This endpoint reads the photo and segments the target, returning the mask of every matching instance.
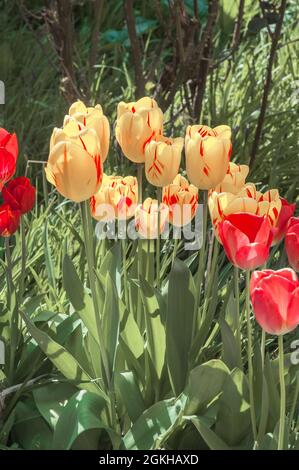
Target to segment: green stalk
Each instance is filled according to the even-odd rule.
[[[203,216],[202,239],[202,245],[200,250],[198,262],[197,281],[197,290],[196,294],[194,314],[195,324],[197,320],[198,314],[198,309],[200,305],[201,297],[201,288],[204,275],[205,261],[205,250],[207,230],[207,217],[208,209],[207,205],[208,195],[208,191],[203,191]]]
[[[121,241],[122,250],[123,266],[123,273],[124,289],[125,303],[127,307],[128,309],[129,307],[128,286],[127,283],[128,283],[127,274],[126,254],[126,241],[127,240],[123,239]]]
[[[26,244],[25,233],[24,216],[22,216],[21,219],[20,223],[21,243],[21,270],[19,286],[19,301],[22,302],[22,299],[24,291],[24,283],[26,264]]]
[[[177,238],[175,239],[174,240],[174,245],[172,257],[172,267],[173,265],[177,254],[178,246],[179,239]]]
[[[157,188],[157,197],[158,205],[157,226],[157,230],[156,251],[156,282],[157,288],[160,288],[160,225],[161,219],[160,210],[160,206],[162,198],[162,192],[161,188]]]
[[[7,305],[10,311],[10,349],[9,372],[9,382],[13,384],[13,379],[15,368],[15,357],[18,346],[19,336],[19,316],[17,299],[15,294],[13,282],[12,271],[12,261],[9,242],[10,238],[5,236],[5,247],[7,270]]]
[[[261,345],[261,355],[262,367],[264,370],[265,353],[266,336],[266,334],[265,330],[262,330]]]
[[[297,372],[296,377],[296,386],[293,397],[292,401],[292,405],[290,410],[289,421],[289,429],[291,432],[292,427],[292,423],[294,418],[295,410],[296,412],[296,407],[298,403],[299,389],[299,372]]]
[[[143,169],[143,165],[138,163],[137,167],[137,171],[138,193],[138,204],[142,204],[142,197],[143,199],[142,193]],[[139,281],[140,281],[142,274],[142,241],[138,236],[137,243],[137,265],[138,277]],[[142,301],[140,293],[138,291],[137,302],[137,318],[136,318],[138,326],[142,328]]]
[[[111,378],[108,359],[106,351],[104,345],[104,341],[102,328],[100,315],[98,305],[95,270],[94,247],[91,219],[90,212],[89,201],[85,201],[80,203],[81,216],[82,220],[84,235],[84,239],[87,262],[88,270],[88,274],[94,309],[95,317],[97,326],[97,330],[103,365],[106,378],[106,383],[108,387],[110,386]]]
[[[279,355],[279,369],[280,391],[280,418],[279,427],[278,446],[278,450],[283,450],[284,446],[285,423],[286,401],[285,379],[284,378],[284,356],[283,339],[283,335],[278,335]]]
[[[252,332],[250,316],[250,272],[248,269],[246,272],[246,300],[247,322],[247,328],[248,346],[247,350],[248,356],[248,371],[249,385],[250,405],[250,409],[252,429],[254,440],[256,444],[257,441],[257,432],[256,419],[254,399],[253,386],[253,376],[252,353],[253,350],[252,345]]]
[[[242,352],[241,339],[241,332],[240,311],[240,295],[239,280],[240,282],[239,275],[239,268],[235,266],[234,269],[234,292],[236,304],[237,314],[237,319],[236,317],[237,322],[236,327],[236,338],[239,350],[239,354],[242,362],[242,357],[241,350]]]

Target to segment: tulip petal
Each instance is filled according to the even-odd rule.
[[[241,269],[248,270],[252,270],[257,268],[265,263],[269,255],[269,247],[265,245],[257,243],[251,243],[246,246],[242,246],[236,253],[235,257],[236,263]]]
[[[273,300],[271,296],[268,296],[262,288],[258,287],[253,292],[251,296],[252,303],[255,316],[256,320],[259,324],[263,330],[270,334],[274,334],[277,335],[281,333],[283,326],[283,321],[281,316],[277,304]]]
[[[298,287],[293,291],[292,295],[288,308],[287,322],[287,327],[290,331],[297,327],[299,324],[299,287]]]

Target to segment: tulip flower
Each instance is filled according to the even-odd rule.
[[[196,187],[188,182],[186,178],[178,174],[170,185],[163,188],[162,200],[169,210],[169,222],[175,226],[183,226],[189,223],[195,215],[198,204],[198,191]]]
[[[281,197],[280,199],[282,204],[276,226],[275,225],[272,229],[273,237],[272,245],[275,245],[279,243],[284,237],[285,236],[289,220],[293,216],[295,211],[296,205],[295,203],[291,204],[285,199]]]
[[[155,136],[145,147],[145,174],[148,181],[153,185],[158,187],[162,187],[170,184],[178,173],[180,165],[182,151],[184,142],[183,138],[167,138],[163,136]]]
[[[100,143],[96,133],[93,129],[86,128],[82,125],[79,130],[76,119],[70,119],[62,129],[55,128],[51,136],[49,157],[45,170],[48,181],[55,186],[59,193],[71,200],[77,202],[81,202],[88,199],[98,191],[102,181],[102,168]]]
[[[271,227],[276,227],[282,204],[277,190],[271,190],[264,193],[264,194],[256,190],[255,185],[251,183],[247,183],[237,195],[229,192],[218,193],[214,190],[210,195],[208,201],[211,219],[214,227],[216,236],[219,240],[218,229],[219,223],[231,214],[244,212],[262,216],[266,216],[269,220]]]
[[[135,214],[135,223],[136,229],[143,238],[150,239],[154,239],[158,237],[158,208],[159,206],[160,218],[160,233],[162,233],[165,227],[167,221],[168,215],[168,207],[163,203],[159,204],[157,200],[154,200],[150,198],[147,198],[142,205],[137,206]]]
[[[285,238],[285,246],[288,259],[290,265],[295,271],[299,272],[299,217],[292,217],[289,222],[286,233]]]
[[[291,331],[297,327],[299,323],[299,282],[295,272],[292,269],[287,268],[276,271],[270,270],[255,271],[252,275],[250,285],[250,291],[253,308],[256,320],[259,324],[267,333],[277,335],[282,335]]]
[[[264,216],[260,216],[249,213],[235,213],[227,216],[219,225],[219,236],[228,258],[233,265],[244,270],[250,270],[255,269],[265,263],[269,255],[269,251],[272,241],[271,226],[268,218]]]
[[[6,203],[5,203],[0,206],[0,236],[7,237],[11,236],[14,232],[15,233],[19,226],[21,213],[19,210],[16,210],[12,209],[10,205]]]
[[[102,185],[98,192],[90,198],[90,204],[92,216],[99,221],[110,221],[116,219],[128,219],[134,216],[135,211],[138,200],[138,186],[137,179],[132,176],[120,177],[122,176],[110,176],[104,175]]]
[[[242,190],[245,185],[245,181],[247,176],[249,172],[249,165],[238,165],[232,162],[229,162],[229,166],[226,174],[224,178],[213,190],[219,193],[228,192],[234,194],[238,194]]]
[[[143,163],[145,160],[145,148],[154,136],[162,135],[163,131],[163,114],[156,101],[148,97],[144,97],[135,102],[128,103],[122,102],[118,103],[116,129],[115,128],[116,138],[125,156],[130,160],[136,163]]]
[[[208,190],[217,186],[224,178],[227,172],[231,153],[231,132],[230,127],[223,125],[216,127],[212,129],[207,126],[199,125],[187,126],[185,141],[186,165],[187,174],[190,181],[198,188],[204,190]]]
[[[23,214],[27,213],[33,208],[35,201],[35,194],[36,192],[35,187],[32,186],[29,179],[25,177],[18,177],[8,183],[6,187],[4,187],[2,192],[3,198],[5,203],[9,204],[13,210],[19,210]]]
[[[69,115],[65,116],[64,125],[68,123],[70,119],[70,117],[76,119],[77,122],[88,128],[93,129],[96,133],[100,142],[101,154],[101,159],[103,164],[106,160],[109,148],[110,134],[110,129],[109,122],[107,118],[103,113],[102,107],[98,104],[94,107],[86,107],[82,101],[78,100],[71,105],[69,109]]]
[[[0,192],[2,189],[3,185],[11,179],[15,172],[16,168],[16,162],[18,155],[18,143],[16,134],[11,134],[4,129],[0,127]]]

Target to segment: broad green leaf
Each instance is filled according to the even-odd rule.
[[[211,360],[195,368],[190,372],[188,384],[185,393],[187,395],[188,399],[184,413],[190,415],[203,413],[206,411],[206,407],[222,392],[224,383],[230,372],[226,365],[221,360]]]
[[[190,419],[208,446],[211,450],[230,450],[226,443],[212,430],[204,423],[204,420],[196,416],[194,416]]]
[[[129,450],[137,450],[135,449],[148,450],[155,449],[161,439],[167,433],[174,428],[183,408],[183,403],[179,400],[170,399],[156,403],[142,414],[123,438],[121,448]]]
[[[249,393],[248,380],[242,371],[236,368],[231,373],[226,379],[223,388],[223,392],[219,400],[219,409],[215,429],[216,434],[226,442],[229,446],[237,446],[245,437],[250,429],[250,416]]]
[[[36,406],[40,413],[50,426],[54,430],[59,417],[67,402],[72,395],[76,392],[76,388],[72,385],[67,383],[52,383],[33,389],[33,395]]]
[[[226,321],[222,317],[217,321],[219,321],[221,331],[222,345],[222,358],[224,362],[228,367],[231,370],[237,367],[242,367],[241,359],[240,354],[240,349],[238,345],[234,334],[232,330]]]
[[[84,390],[78,392],[72,397],[64,408],[57,422],[53,439],[53,449],[62,450],[70,450],[78,437],[83,433],[87,431],[96,429],[99,430],[99,435],[103,430],[112,435],[115,434],[102,419],[102,412],[105,406],[105,400],[100,396]]]
[[[123,372],[116,375],[116,389],[118,393],[119,399],[124,405],[127,412],[132,423],[134,423],[142,413],[145,409],[145,407],[143,399],[134,375],[131,371],[127,372]]]
[[[80,388],[93,392],[103,397],[109,401],[109,399],[100,387],[91,381],[91,377],[85,372],[75,358],[62,346],[56,342],[45,333],[35,327],[33,323],[24,315],[23,315],[28,331],[37,342],[43,351],[62,374]]]
[[[195,291],[194,282],[191,273],[185,264],[179,260],[175,260],[169,279],[168,298],[168,304],[166,326],[166,356],[169,375],[173,391],[177,395],[183,390],[186,384],[189,365],[189,352],[191,347],[194,315]]]
[[[147,341],[147,347],[158,378],[160,378],[165,361],[166,338],[165,337],[165,328],[161,321],[160,312],[160,306],[153,287],[144,279],[141,279],[140,281],[143,304],[144,304]]]

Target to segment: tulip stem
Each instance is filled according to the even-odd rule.
[[[234,291],[236,307],[236,340],[237,342],[239,355],[240,365],[242,368],[242,353],[241,338],[241,334],[240,313],[240,291],[239,284],[240,280],[239,275],[239,268],[235,266],[234,269]]]
[[[83,201],[80,205],[83,228],[84,234],[84,239],[87,262],[90,287],[91,291],[95,317],[96,321],[99,344],[100,349],[101,353],[104,370],[108,386],[110,386],[110,377],[109,364],[107,354],[104,345],[104,341],[101,322],[98,305],[96,285],[95,269],[94,248],[91,219],[90,212],[89,201]]]
[[[285,422],[286,400],[285,380],[284,377],[284,356],[283,339],[283,335],[278,335],[279,355],[279,368],[280,390],[280,418],[279,427],[278,446],[278,450],[283,450],[284,446]]]
[[[262,368],[264,368],[265,354],[266,335],[266,334],[265,330],[262,330],[261,345],[261,354]]]
[[[24,281],[26,265],[26,240],[25,235],[24,216],[22,216],[20,222],[21,243],[21,270],[19,288],[19,299],[21,303],[22,299],[24,291]]]
[[[175,260],[177,255],[177,254],[179,239],[177,238],[174,239],[174,244],[172,258],[172,267],[173,265]]]
[[[157,219],[157,230],[156,251],[156,282],[157,288],[160,288],[160,225],[161,221],[160,212],[160,207],[162,196],[162,190],[158,186],[157,191],[158,210]]]
[[[125,303],[127,308],[129,308],[128,288],[127,283],[128,283],[127,274],[126,254],[126,241],[127,240],[123,239],[121,241],[122,248],[123,266],[123,275],[124,289]]]
[[[250,409],[252,429],[254,440],[256,444],[257,441],[257,432],[256,419],[254,399],[253,384],[253,375],[252,352],[252,332],[250,314],[251,313],[250,308],[250,272],[248,269],[246,272],[246,300],[247,322],[247,328],[248,346],[247,350],[248,356],[248,369],[249,387]]]
[[[143,178],[143,164],[137,164],[137,171],[138,193],[138,204],[141,206],[143,197],[142,191],[143,187],[142,188]],[[137,268],[138,278],[139,283],[142,275],[142,241],[138,233],[137,244]],[[139,328],[142,324],[142,301],[140,292],[138,290],[137,301],[137,321]]]
[[[203,212],[202,235],[202,244],[200,249],[198,261],[197,284],[197,289],[195,301],[194,316],[194,326],[195,328],[198,316],[198,309],[200,305],[201,297],[201,289],[204,273],[205,250],[207,230],[207,218],[208,206],[207,208],[208,191],[203,191]],[[195,329],[194,332],[195,334]]]

